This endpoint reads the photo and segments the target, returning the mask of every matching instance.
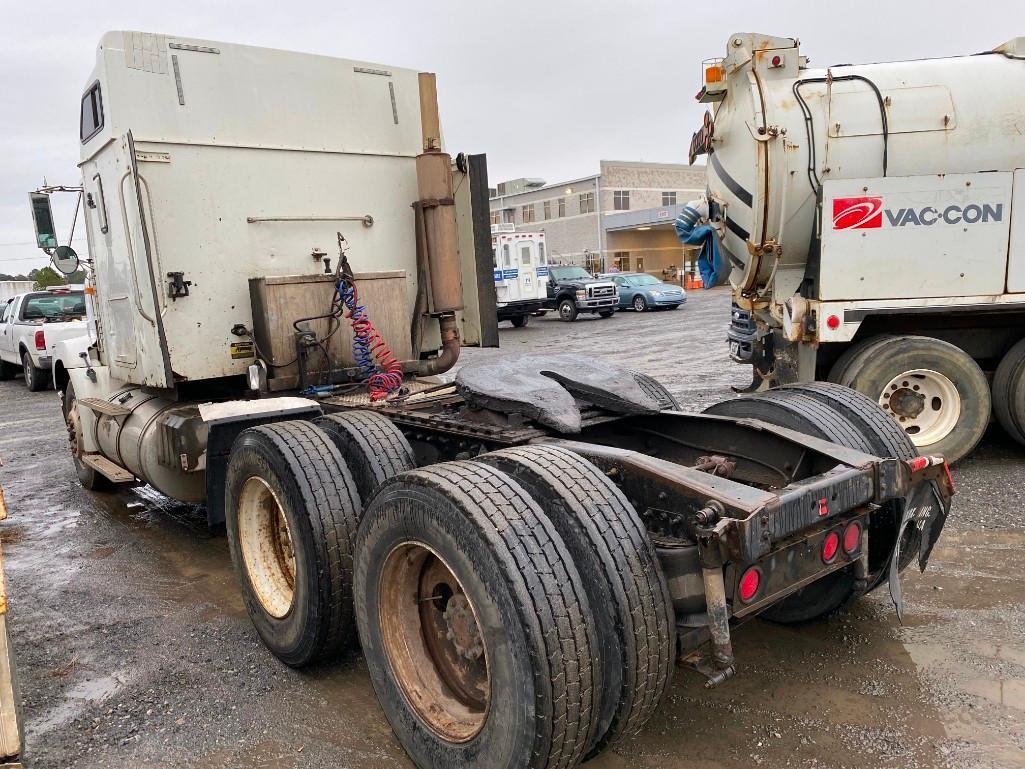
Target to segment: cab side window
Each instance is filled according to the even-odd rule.
[[[0,315],[0,323],[5,323],[9,322],[14,302],[11,298],[4,306]]]
[[[98,81],[87,90],[82,99],[80,118],[80,140],[84,144],[101,130],[104,124],[101,89]]]

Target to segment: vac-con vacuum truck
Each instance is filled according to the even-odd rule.
[[[712,106],[691,145],[691,159],[707,153],[707,199],[694,207],[716,229],[722,267],[733,287],[734,305],[728,337],[733,360],[754,366],[753,387],[820,380],[836,381],[866,394],[892,416],[919,449],[955,461],[973,450],[994,413],[1010,436],[1025,444],[1025,152],[1025,37],[975,55],[812,69],[795,39],[743,33],[729,37],[725,57],[706,61],[699,100]]]
[[[462,344],[494,344],[496,315],[484,156],[449,156],[443,149],[433,76],[396,67],[163,35],[115,31],[104,36],[81,102],[81,187],[40,190],[33,199],[45,223],[47,194],[79,194],[88,241],[90,339],[60,344],[53,363],[78,477],[90,489],[143,482],[178,500],[203,503],[211,526],[224,526],[248,612],[261,639],[284,664],[300,666],[360,643],[378,698],[398,740],[419,767],[571,767],[638,730],[658,708],[678,660],[718,686],[738,670],[730,641],[736,625],[757,614],[784,623],[810,620],[886,584],[900,611],[899,573],[914,560],[924,568],[948,514],[953,489],[943,459],[918,454],[908,436],[869,399],[838,385],[802,385],[759,399],[755,419],[722,405],[705,414],[682,413],[669,392],[652,378],[579,356],[527,355],[455,368]],[[77,260],[52,232],[36,234],[66,269]]]

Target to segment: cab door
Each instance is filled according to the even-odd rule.
[[[13,325],[15,305],[18,301],[15,297],[4,303],[0,308],[0,359],[5,360],[10,363],[21,363],[15,359],[16,350],[14,348],[14,332]]]
[[[149,198],[145,179],[139,173],[133,136],[130,132],[82,165],[86,190],[100,199],[102,208],[90,209],[98,217],[101,210],[106,221],[89,222],[90,244],[93,249],[99,294],[98,311],[102,320],[104,358],[113,378],[159,388],[170,388],[174,384],[162,322],[162,278],[155,263],[155,241],[149,218]]]

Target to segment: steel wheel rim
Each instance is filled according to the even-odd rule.
[[[244,482],[238,499],[238,534],[241,552],[248,580],[264,611],[272,617],[280,619],[288,615],[294,605],[296,564],[290,529],[278,497],[264,479],[253,475]]]
[[[879,403],[909,435],[916,446],[929,446],[945,438],[955,429],[962,410],[961,398],[954,383],[944,374],[930,369],[913,369],[894,377],[885,385],[879,397]]]
[[[451,568],[431,547],[419,542],[406,542],[394,548],[385,559],[378,588],[379,622],[384,650],[394,677],[403,696],[418,718],[441,739],[451,743],[464,743],[474,738],[482,729],[487,719],[491,703],[490,671],[487,646],[479,629],[478,613]]]
[[[563,318],[567,318],[571,315],[572,309],[570,305],[566,302],[563,302],[560,306],[560,314]]]
[[[639,296],[635,297],[633,302],[635,310],[640,312],[644,310],[646,305],[645,300]]]

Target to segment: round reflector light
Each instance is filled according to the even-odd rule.
[[[824,539],[822,546],[822,560],[827,563],[831,562],[836,558],[840,545],[840,535],[835,531],[829,531]]]
[[[750,567],[742,576],[740,580],[739,591],[740,600],[746,603],[751,601],[756,595],[760,587],[761,575],[757,567]]]
[[[853,553],[859,548],[862,528],[859,522],[851,522],[844,530],[842,546],[845,553],[849,554]]]
[[[832,330],[835,330],[839,328],[841,324],[840,318],[836,315],[829,315],[827,318],[827,327]]]

